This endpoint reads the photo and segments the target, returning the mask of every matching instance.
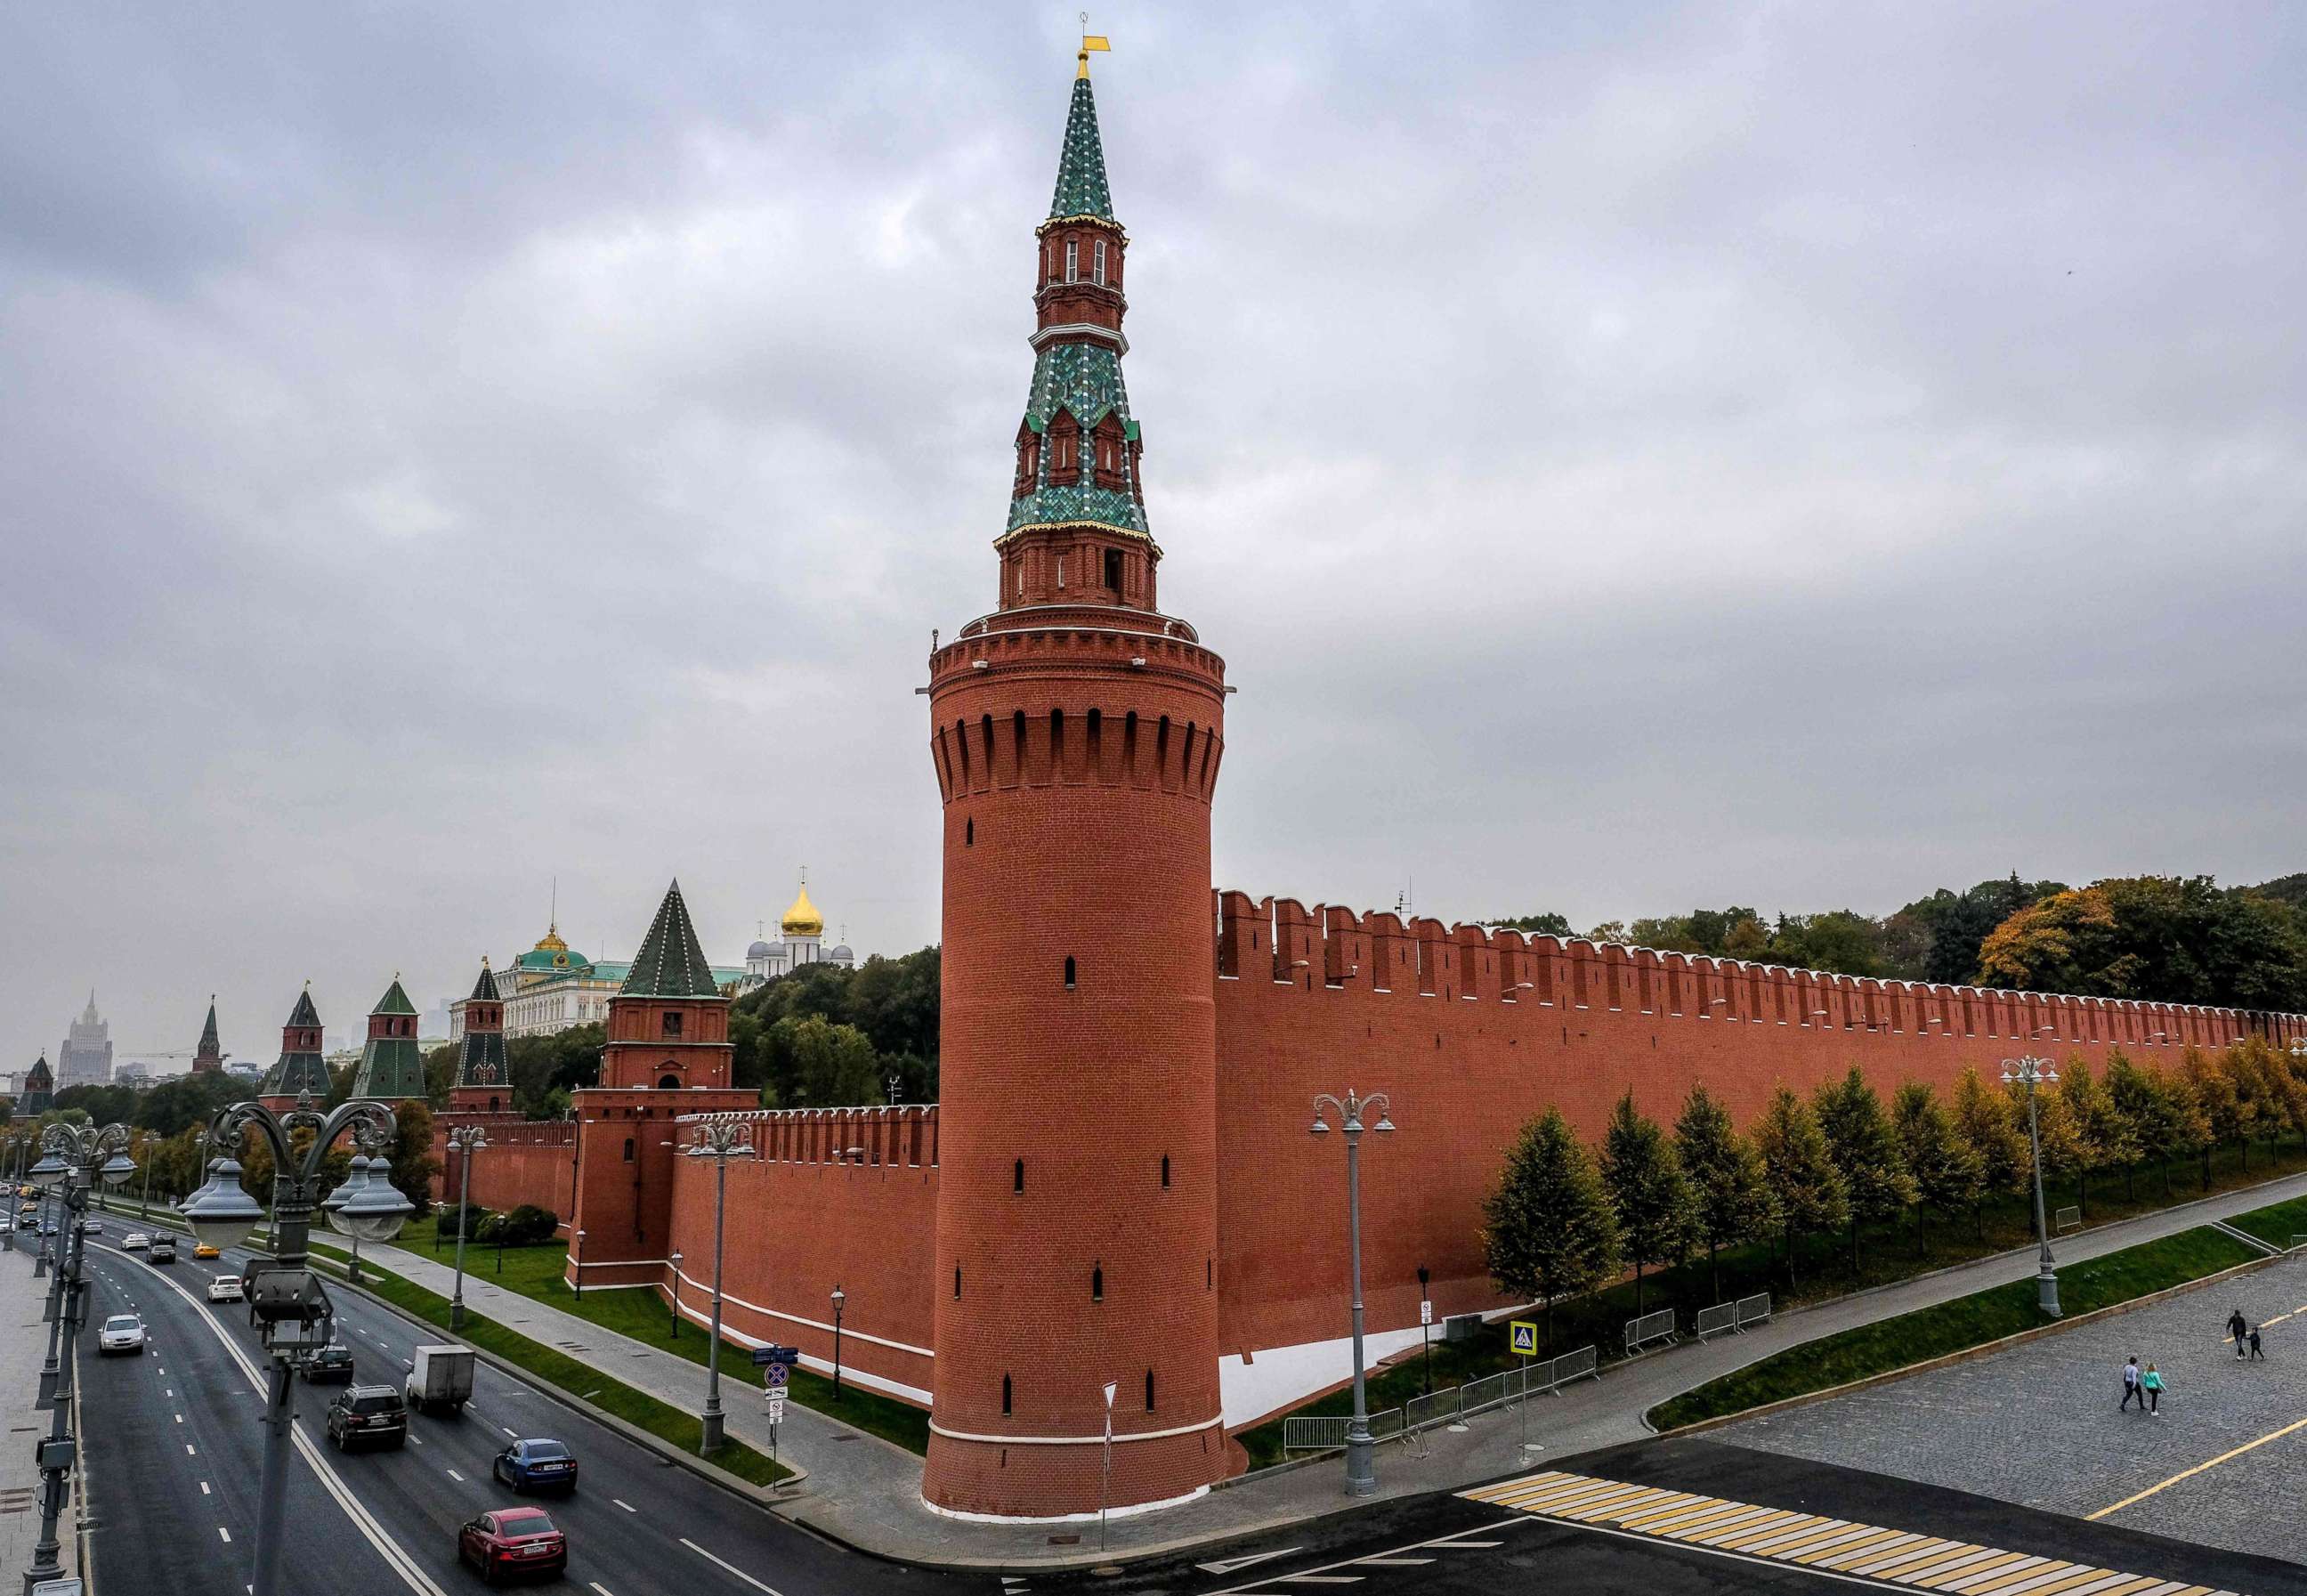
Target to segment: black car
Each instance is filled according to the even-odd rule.
[[[348,1450],[356,1443],[382,1445],[398,1448],[405,1446],[407,1436],[407,1411],[401,1393],[392,1386],[353,1385],[334,1401],[326,1412],[326,1434],[340,1451]]]
[[[166,1237],[159,1237],[152,1241],[147,1252],[148,1262],[154,1265],[173,1264],[176,1258],[176,1249],[175,1240]]]
[[[355,1369],[354,1356],[348,1347],[334,1343],[308,1352],[298,1360],[298,1371],[308,1383],[349,1383],[353,1380]]]

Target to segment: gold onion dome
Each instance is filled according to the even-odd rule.
[[[810,901],[804,883],[792,905],[781,919],[781,931],[789,936],[822,936],[824,922],[820,914]]]
[[[557,935],[557,922],[549,926],[547,933],[535,946],[534,951],[566,952],[568,948],[566,942]]]

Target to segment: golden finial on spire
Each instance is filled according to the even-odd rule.
[[[1085,11],[1079,14],[1083,30],[1080,49],[1077,58],[1077,79],[1087,79],[1089,75],[1088,58],[1091,52],[1110,52],[1110,43],[1104,36],[1093,35],[1087,32],[1088,17]]]

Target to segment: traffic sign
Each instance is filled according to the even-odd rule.
[[[790,1369],[788,1365],[780,1362],[768,1365],[765,1373],[765,1386],[774,1391],[782,1391],[787,1385]]]
[[[1420,1307],[1420,1326],[1430,1326],[1432,1319],[1432,1306],[1430,1300],[1421,1299]]]
[[[767,1397],[767,1421],[773,1426],[781,1424],[784,1415],[785,1397],[782,1388],[771,1387]]]
[[[1538,1351],[1538,1326],[1532,1321],[1512,1321],[1510,1325],[1511,1348],[1514,1353],[1525,1357],[1536,1357]]]

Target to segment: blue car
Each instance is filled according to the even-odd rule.
[[[493,1470],[498,1480],[516,1490],[547,1489],[572,1493],[577,1484],[578,1464],[567,1447],[558,1440],[540,1439],[518,1439],[495,1457]]]

